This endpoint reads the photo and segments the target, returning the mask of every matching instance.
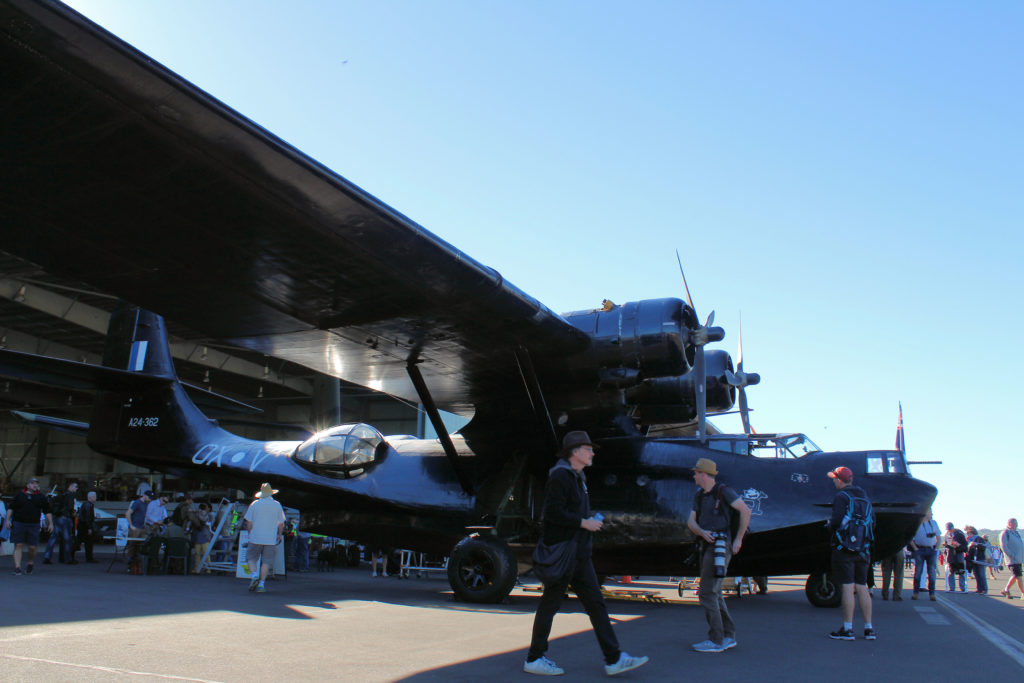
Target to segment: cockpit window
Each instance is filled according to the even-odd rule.
[[[799,458],[810,453],[819,452],[820,448],[804,434],[768,434],[764,435],[753,435],[742,440],[726,441],[732,447],[726,448],[712,444],[712,447],[722,450],[728,450],[740,454],[747,454],[764,458]]]
[[[298,463],[321,473],[337,476],[355,476],[361,473],[377,459],[378,448],[384,443],[384,438],[377,430],[366,424],[356,423],[337,426],[320,432],[298,446],[293,456]]]
[[[906,474],[908,471],[903,453],[896,451],[885,451],[883,452],[871,452],[867,454],[867,474]]]

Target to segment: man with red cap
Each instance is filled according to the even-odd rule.
[[[829,635],[831,639],[854,641],[853,618],[855,594],[864,620],[864,639],[875,640],[876,635],[872,622],[872,606],[867,584],[868,573],[871,569],[869,550],[854,551],[841,546],[835,533],[839,529],[855,502],[863,500],[870,511],[870,504],[863,489],[853,484],[853,473],[848,467],[842,466],[828,473],[838,491],[833,501],[831,517],[827,526],[832,533],[833,545],[831,563],[832,582],[841,587],[843,626]]]

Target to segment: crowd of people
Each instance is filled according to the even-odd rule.
[[[571,587],[589,616],[610,676],[644,665],[649,658],[632,656],[621,649],[610,621],[591,558],[593,534],[601,530],[604,517],[591,511],[584,470],[592,464],[596,448],[585,432],[569,432],[554,467],[550,470],[544,502],[541,548],[562,548],[565,570],[543,584],[524,672],[556,676],[565,672],[546,656],[553,619]],[[700,586],[698,593],[708,626],[707,638],[692,647],[702,653],[722,652],[736,646],[736,628],[721,592],[731,557],[740,551],[752,512],[733,489],[717,482],[718,468],[714,461],[701,457],[693,468],[697,487],[687,525],[698,539]],[[988,594],[988,578],[1007,566],[1011,573],[1001,595],[1012,599],[1014,586],[1024,598],[1024,547],[1016,518],[1009,519],[996,546],[969,524],[962,530],[947,522],[943,533],[929,511],[906,549],[913,564],[913,601],[924,591],[935,601],[939,564],[945,567],[946,592],[966,592],[969,574],[977,594]],[[90,491],[80,506],[76,505],[77,482],[68,482],[65,490],[50,501],[33,476],[15,496],[8,510],[0,509],[4,526],[0,537],[13,542],[14,575],[33,574],[43,526],[50,532],[42,564],[52,564],[55,553],[60,563],[75,564],[78,547],[85,548],[85,562],[94,562],[96,492]],[[841,594],[842,626],[828,636],[838,640],[854,640],[853,621],[855,606],[860,605],[865,640],[875,640],[870,589],[874,575],[870,544],[873,533],[873,513],[865,492],[853,482],[853,472],[845,466],[827,473],[836,489],[828,526],[832,534],[831,577]],[[213,537],[211,506],[203,501],[196,506],[190,494],[183,495],[170,515],[167,508],[171,495],[140,485],[137,498],[130,503],[127,516],[129,539],[186,539],[192,552],[192,571],[197,573]],[[266,579],[275,562],[277,549],[286,537],[293,569],[309,570],[310,534],[294,530],[269,483],[264,483],[243,515],[243,527],[248,531],[247,560],[251,578],[249,591],[264,592]],[[880,559],[882,567],[882,600],[902,601],[905,552]],[[373,572],[383,558],[380,576],[388,570],[383,551],[374,550]],[[137,562],[142,543],[129,543],[133,562]]]

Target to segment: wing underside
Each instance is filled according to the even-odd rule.
[[[23,0],[0,0],[0,75],[4,97],[0,125],[5,162],[0,167],[0,208],[4,216],[3,250],[149,309],[199,332],[408,399],[417,399],[405,366],[417,363],[439,407],[464,414],[508,391],[509,381],[519,381],[514,353],[519,345],[547,358],[580,350],[588,340],[572,325],[486,267],[61,4]]]

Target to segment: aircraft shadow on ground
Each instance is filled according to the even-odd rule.
[[[516,591],[504,604],[472,604],[453,600],[446,577],[430,576],[423,578],[372,578],[367,569],[340,569],[333,572],[292,573],[280,579],[267,581],[267,593],[249,593],[247,581],[226,575],[127,575],[123,564],[117,564],[107,573],[108,559],[97,564],[38,566],[33,574],[17,577],[10,575],[10,560],[0,560],[0,591],[29,605],[32,609],[0,611],[0,627],[178,614],[227,611],[281,619],[315,619],[316,610],[344,609],[346,602],[355,601],[467,612],[504,613],[533,613],[541,594]],[[616,612],[636,615],[644,603],[616,603]]]

